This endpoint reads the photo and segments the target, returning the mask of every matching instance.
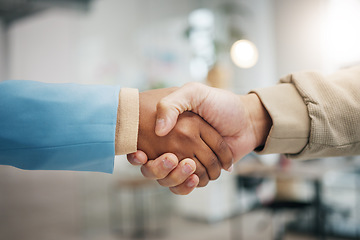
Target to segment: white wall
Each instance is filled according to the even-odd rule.
[[[326,0],[304,0],[300,1],[288,0],[274,0],[275,31],[276,35],[277,65],[277,71],[279,77],[291,72],[311,69],[314,70],[324,70],[323,55],[323,49],[321,48],[323,32],[324,32],[322,21],[324,17]]]
[[[11,50],[10,77],[17,79],[28,79],[51,82],[72,82],[120,84],[126,86],[141,88],[144,83],[144,79],[152,76],[145,76],[149,63],[146,55],[150,50],[145,48],[147,42],[161,42],[164,49],[169,48],[175,56],[178,65],[184,68],[168,73],[174,77],[167,77],[167,81],[172,81],[168,85],[178,85],[190,78],[186,56],[186,50],[178,42],[187,40],[164,37],[171,35],[172,28],[185,28],[187,16],[195,7],[204,7],[208,4],[198,5],[192,1],[176,1],[176,7],[163,0],[157,0],[153,2],[116,0],[93,1],[90,11],[86,14],[59,9],[50,11],[23,20],[14,25],[10,32]],[[258,63],[252,69],[244,69],[234,68],[234,91],[244,93],[253,88],[272,84],[276,81],[275,60],[272,5],[270,1],[264,0],[248,1],[242,0],[241,3],[252,11],[249,15],[239,19],[238,23],[248,39],[254,42],[257,46],[260,54]],[[173,26],[165,29],[166,35],[154,26],[166,26],[166,24]],[[151,31],[159,33],[157,37],[151,36]]]
[[[324,58],[327,60],[326,71],[331,72],[339,68],[349,66],[356,64],[360,64],[360,49],[359,45],[360,41],[360,1],[356,0],[329,0],[327,5],[326,14],[324,22],[325,27],[325,31],[323,39],[324,40],[323,44],[325,53]]]
[[[7,39],[6,30],[4,25],[2,21],[0,19],[0,81],[2,81],[6,79],[7,75],[6,69],[7,65]]]
[[[186,22],[187,13],[192,9],[192,5],[191,1],[181,1],[176,2],[176,7],[163,0],[158,0],[149,2],[140,0],[134,1],[121,1],[107,0],[107,1],[95,1],[92,10],[86,17],[82,18],[80,27],[79,48],[79,68],[80,74],[79,78],[92,82],[99,82],[99,80],[112,83],[116,83],[127,86],[143,88],[144,81],[151,77],[148,71],[152,64],[150,55],[160,47],[166,54],[166,50],[176,55],[176,61],[181,61],[181,49],[178,49],[174,38],[170,39],[174,31],[179,30],[177,27],[178,22],[182,20]],[[179,71],[172,74],[175,79],[179,76],[183,76]],[[168,76],[167,80],[171,80]],[[182,65],[178,63],[177,66]]]
[[[191,10],[192,1],[185,1],[177,2],[175,7],[163,0],[149,2],[143,1],[103,0],[93,2],[89,12],[83,13],[60,9],[48,11],[17,22],[10,31],[11,48],[10,77],[14,79],[26,79],[50,82],[71,82],[117,84],[133,87],[142,87],[145,78],[143,69],[147,66],[144,60],[144,51],[138,47],[142,43],[148,39],[138,39],[141,34],[142,29],[149,28],[153,25],[164,24],[180,17],[186,21],[186,14]],[[163,38],[166,34],[162,36],[160,32],[158,38]]]
[[[250,12],[239,20],[238,24],[239,24],[247,39],[255,43],[258,49],[259,55],[258,63],[253,67],[249,69],[245,69],[235,68],[235,74],[234,81],[235,91],[239,93],[246,93],[250,90],[255,88],[273,85],[277,81],[276,68],[277,63],[276,60],[275,41],[274,30],[274,11],[272,1],[264,0],[247,1],[244,0],[240,1]]]
[[[300,1],[292,0],[273,0],[274,4],[276,51],[276,55],[278,78],[294,71],[313,70],[328,73],[335,71],[339,68],[360,62],[360,50],[359,46],[360,38],[360,5],[359,1],[353,0],[304,0]]]
[[[9,42],[10,46],[9,51],[10,60],[9,67],[9,74],[11,79],[16,79],[35,80],[47,82],[69,82],[76,81],[76,64],[75,59],[76,41],[76,21],[79,15],[71,11],[48,11],[19,21],[14,24],[9,31]]]

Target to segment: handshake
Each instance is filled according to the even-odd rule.
[[[196,187],[206,186],[210,180],[219,178],[222,168],[230,172],[234,163],[250,152],[264,145],[272,124],[271,118],[256,94],[252,93],[242,96],[237,95],[227,91],[206,86],[199,83],[189,83],[180,88],[169,88],[153,90],[140,93],[139,100],[139,126],[137,147],[138,151],[127,156],[130,163],[134,165],[141,165],[142,174],[147,178],[156,179],[160,185],[167,187],[175,194],[188,194]]]

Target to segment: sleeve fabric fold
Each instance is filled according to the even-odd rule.
[[[291,74],[281,79],[279,84],[273,87],[252,91],[257,94],[273,120],[273,125],[263,150],[259,152],[260,154],[273,153],[285,153],[288,157],[298,159],[306,159],[333,156],[337,156],[356,155],[360,154],[360,66],[350,68],[341,70],[329,76],[324,76],[318,73],[312,72],[302,72]]]
[[[111,173],[113,169],[115,150],[115,134],[120,87],[115,86],[95,85],[63,84],[52,84],[30,81],[11,81],[0,82],[0,164],[14,166],[21,169],[93,171]]]

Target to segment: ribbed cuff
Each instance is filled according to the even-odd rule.
[[[267,110],[272,120],[273,124],[263,149],[256,153],[262,154],[279,153],[292,154],[299,153],[306,145],[308,141],[310,129],[310,122],[306,105],[296,89],[292,84],[284,83],[272,87],[254,90],[251,92],[258,95],[258,96]]]
[[[126,154],[134,152],[137,150],[138,124],[139,124],[139,94],[137,89],[124,88],[120,90],[117,117],[116,131],[115,140],[115,154],[118,155]]]

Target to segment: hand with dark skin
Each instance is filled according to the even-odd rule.
[[[173,188],[178,181],[178,177],[184,174],[176,171],[189,171],[186,173],[192,173],[195,169],[195,174],[199,179],[198,187],[206,186],[210,180],[214,180],[219,177],[222,168],[227,169],[232,165],[232,154],[229,148],[223,139],[217,132],[217,131],[196,114],[189,112],[185,112],[179,116],[177,123],[173,129],[165,136],[158,136],[155,132],[155,127],[157,111],[156,106],[161,99],[175,90],[174,88],[166,89],[153,90],[140,93],[139,101],[140,105],[140,111],[138,141],[138,150],[142,151],[151,159],[155,159],[164,154],[162,161],[164,167],[175,167],[174,159],[184,160],[179,163],[184,169],[175,170],[161,179],[155,175],[161,185]],[[142,168],[143,174],[151,178],[151,173],[147,172],[146,168]],[[198,180],[194,176],[187,180],[194,183]],[[172,153],[176,156],[169,154],[164,153]],[[176,191],[175,188],[170,190]]]
[[[178,115],[185,111],[191,111],[200,115],[220,133],[230,148],[236,161],[255,149],[263,147],[272,125],[272,121],[267,111],[262,104],[260,100],[255,94],[237,95],[228,91],[213,88],[197,83],[189,83],[178,89],[161,100],[157,106],[157,120],[156,133],[160,136],[165,136],[172,128],[176,122]],[[135,153],[128,155],[128,159],[131,164],[136,165],[142,164],[147,173],[151,173],[155,178],[172,172],[168,169],[155,170],[154,165],[148,164],[148,156],[140,151]],[[194,188],[183,183],[191,180],[186,178],[189,174],[183,173],[174,184],[178,194],[189,194]],[[181,172],[182,165],[176,165],[173,171]],[[165,156],[162,156],[152,161],[159,164]],[[171,159],[172,163],[176,163],[176,159]],[[181,187],[177,188],[176,183]]]

